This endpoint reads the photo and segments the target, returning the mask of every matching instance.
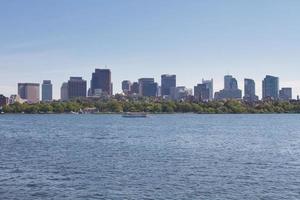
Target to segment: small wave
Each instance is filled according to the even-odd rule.
[[[24,171],[20,169],[15,169],[10,172],[12,173],[24,173]]]

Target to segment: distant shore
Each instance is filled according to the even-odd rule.
[[[300,114],[300,113],[291,113],[293,112],[287,113],[180,113],[176,112],[178,113],[147,113],[147,115],[188,115],[186,114],[195,115],[296,115]],[[119,116],[126,114],[124,113],[92,113],[80,114],[62,113],[1,113],[0,116],[9,115],[121,115]]]
[[[177,114],[184,113],[207,114],[274,114],[278,113],[282,114],[287,113],[293,114],[300,113],[300,101],[266,101],[250,102],[252,103],[236,100],[219,101],[203,102],[179,102],[160,100],[160,101],[148,99],[144,100],[132,100],[110,99],[105,101],[101,100],[95,101],[77,100],[65,102],[55,102],[31,104],[23,103],[24,104],[16,103],[3,106],[0,112],[6,114],[14,113],[15,114],[123,114],[129,112],[142,112],[152,114]]]

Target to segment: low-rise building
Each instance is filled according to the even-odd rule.
[[[9,103],[9,99],[3,95],[1,93],[0,98],[0,107],[7,105]]]
[[[171,88],[170,93],[171,99],[175,101],[182,101],[186,100],[190,97],[192,96],[192,89],[189,89],[183,86],[178,86],[180,87],[175,87]]]
[[[292,88],[282,88],[279,92],[279,99],[283,101],[287,101],[292,100]]]
[[[8,101],[9,104],[20,103],[22,104],[26,102],[24,99],[23,99],[18,95],[14,95],[16,94],[12,95],[11,95],[9,99],[9,103]]]

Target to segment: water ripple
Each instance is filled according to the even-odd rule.
[[[125,119],[118,115],[0,115],[0,199],[28,199],[33,200],[38,199],[53,200],[68,199],[72,200],[81,199],[222,199],[300,199],[300,115],[201,115],[186,114],[182,115],[152,115],[145,120]]]

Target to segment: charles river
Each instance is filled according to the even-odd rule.
[[[208,115],[186,114],[173,114],[171,115],[151,115],[147,118],[123,118],[119,115],[0,115],[0,200],[71,199],[190,199],[252,199],[277,199],[300,200],[300,115]]]

